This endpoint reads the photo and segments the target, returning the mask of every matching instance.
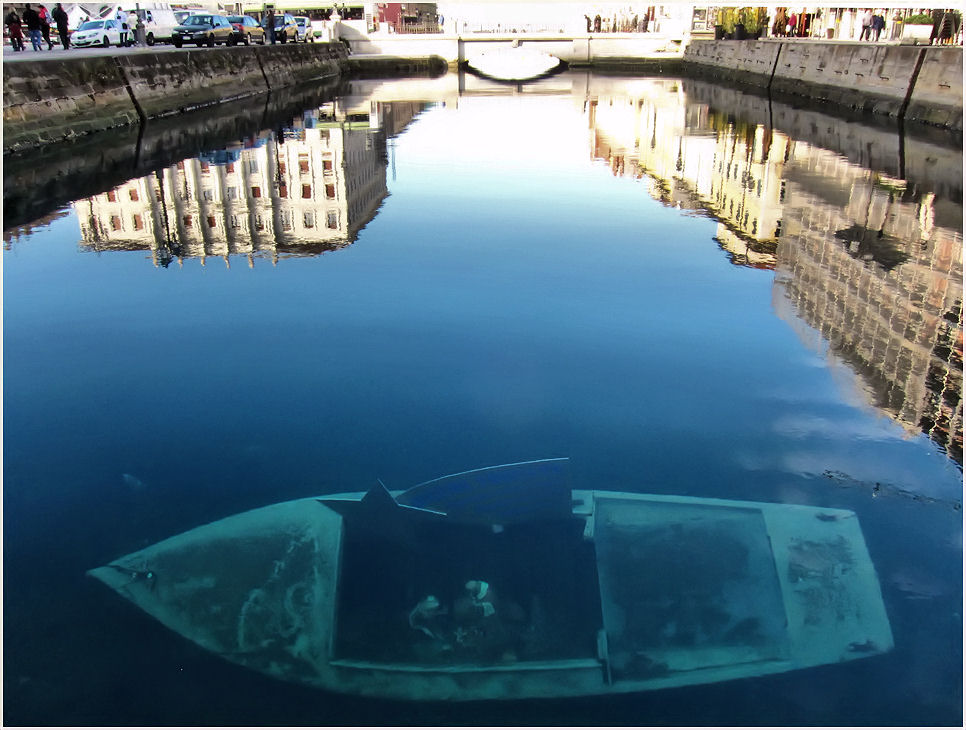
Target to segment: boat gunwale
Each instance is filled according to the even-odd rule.
[[[466,674],[500,672],[557,671],[589,670],[600,671],[604,668],[599,659],[591,657],[581,659],[577,658],[549,661],[538,661],[510,662],[503,664],[418,664],[388,663],[348,659],[333,659],[328,662],[330,666],[341,668],[427,674],[431,673],[450,674]]]

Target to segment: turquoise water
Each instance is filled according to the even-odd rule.
[[[846,123],[694,82],[564,75],[522,90],[448,76],[432,81],[355,84],[340,96],[222,152],[182,161],[72,204],[41,223],[4,232],[4,720],[6,724],[957,724],[962,714],[962,150],[852,121],[849,136],[811,131]],[[168,631],[86,576],[83,571],[188,528],[267,503],[328,492],[366,490],[380,478],[393,490],[468,468],[569,455],[575,487],[809,504],[857,511],[881,584],[897,648],[887,655],[782,675],[625,697],[475,705],[360,701],[275,682],[227,663]]]

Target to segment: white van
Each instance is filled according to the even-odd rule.
[[[169,42],[174,28],[178,25],[174,12],[170,4],[166,2],[144,2],[138,1],[138,8],[123,6],[124,13],[136,12],[143,21],[145,26],[145,38],[148,46],[152,46],[157,42]],[[130,29],[132,35],[135,29]]]

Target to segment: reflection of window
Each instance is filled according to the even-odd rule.
[[[325,184],[325,194],[327,198],[332,199],[336,198],[335,188],[335,184]]]
[[[112,190],[107,192],[107,198],[109,202],[116,202],[117,198],[116,191]]]
[[[324,159],[323,162],[323,170],[326,171],[332,171],[333,167],[333,163],[331,159]]]
[[[137,189],[133,188],[129,190],[129,196],[131,201],[135,201],[135,202],[139,200],[139,195]]]
[[[254,198],[260,198],[261,196],[261,191],[260,187],[256,186],[252,186],[251,191],[253,199]]]
[[[183,171],[184,169],[184,161],[179,161],[176,166],[177,169]]]
[[[286,172],[286,165],[285,161],[279,161],[278,164],[278,170],[281,175],[284,175]]]
[[[309,161],[307,155],[299,155],[299,169],[300,173],[309,173]]]
[[[249,173],[258,173],[258,160],[249,160],[248,165]]]
[[[337,213],[333,211],[327,213],[327,227],[330,229],[338,229],[338,220]]]
[[[142,216],[139,214],[135,214],[132,218],[134,230],[143,230],[144,226]]]
[[[207,222],[208,226],[212,229],[216,228],[216,219],[214,215],[210,215],[207,218]]]
[[[208,174],[209,172],[209,164],[205,162],[201,162],[200,166],[202,174]]]
[[[303,215],[303,224],[305,228],[314,228],[314,213],[310,211],[306,211]]]
[[[287,185],[282,183],[279,187],[279,196],[282,198],[287,198]]]
[[[213,191],[210,189],[203,190],[203,199],[207,201],[212,201],[214,198]]]
[[[237,187],[228,187],[225,192],[226,196],[226,199],[231,200],[235,199],[237,196]]]
[[[311,199],[312,195],[311,186],[310,184],[302,184],[302,199]]]
[[[189,228],[192,226],[193,218],[191,214],[186,214],[183,218],[183,222],[184,226]]]
[[[260,231],[264,229],[264,225],[263,220],[261,216],[257,216],[256,219],[256,230]]]
[[[239,219],[237,215],[230,215],[230,224],[232,228],[240,228],[240,223]]]
[[[156,189],[158,190],[155,190],[155,195],[156,201],[161,202],[162,200],[162,195],[160,189]]]
[[[111,215],[111,228],[113,231],[117,231],[121,230],[121,221],[120,216],[116,215]]]
[[[225,168],[227,173],[232,173],[235,171],[234,164],[233,162],[227,162]]]
[[[280,215],[281,222],[281,226],[283,231],[287,231],[291,230],[292,226],[292,216],[291,211],[285,211]]]

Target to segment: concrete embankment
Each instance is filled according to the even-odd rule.
[[[698,40],[691,43],[685,51],[684,64],[689,73],[693,72],[837,107],[867,111],[962,132],[963,72],[963,49],[959,47],[930,47],[811,41],[710,41]]]
[[[344,45],[337,43],[192,50],[45,59],[29,63],[5,64],[3,81],[4,105],[3,154],[34,148],[102,130],[134,126],[142,122],[323,79],[336,79],[349,68]],[[353,60],[351,69],[392,76],[445,71],[445,61],[429,58]]]

